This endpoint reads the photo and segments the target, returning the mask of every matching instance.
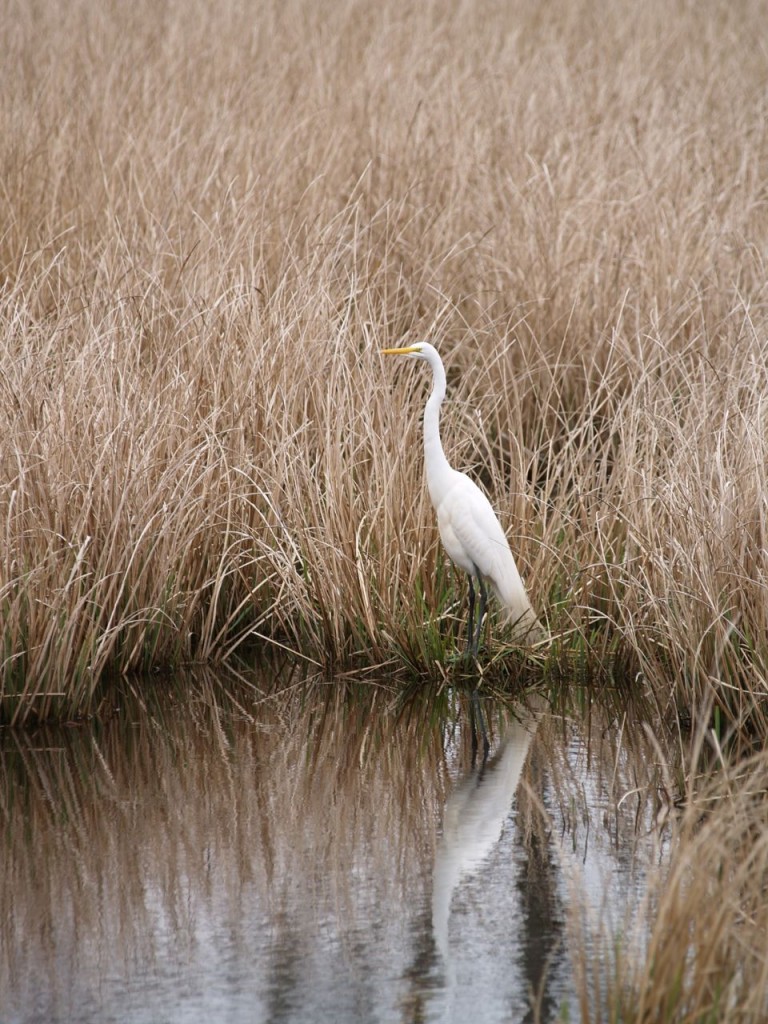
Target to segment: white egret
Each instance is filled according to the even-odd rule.
[[[440,438],[439,423],[440,409],[446,393],[446,375],[439,353],[430,343],[420,342],[409,346],[382,350],[385,355],[403,355],[428,362],[433,372],[433,389],[425,407],[423,424],[425,471],[430,498],[437,515],[439,533],[444,547],[451,560],[469,576],[469,611],[467,637],[467,654],[476,659],[487,601],[486,580],[490,584],[499,602],[508,611],[515,641],[530,643],[542,637],[544,632],[531,605],[506,537],[487,497],[467,475],[452,468],[445,455]],[[477,623],[475,627],[475,594],[473,578],[477,580],[480,598]]]

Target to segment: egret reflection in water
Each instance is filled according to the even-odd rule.
[[[455,890],[464,879],[480,867],[499,839],[516,791],[537,723],[533,716],[528,715],[521,721],[512,721],[495,753],[469,772],[451,793],[445,805],[442,835],[436,848],[433,879],[432,922],[436,944],[445,961],[449,959],[449,927],[451,904]]]

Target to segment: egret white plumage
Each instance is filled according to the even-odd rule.
[[[433,389],[425,407],[423,425],[425,470],[430,499],[437,515],[438,529],[444,548],[454,563],[469,576],[469,612],[467,638],[467,652],[476,658],[487,602],[487,580],[500,603],[508,612],[516,642],[530,643],[540,638],[544,632],[534,612],[504,532],[487,497],[467,475],[452,468],[445,455],[440,436],[439,421],[440,409],[446,393],[446,374],[439,354],[431,343],[421,342],[409,346],[381,350],[386,355],[403,355],[428,362],[433,372]],[[475,594],[473,579],[477,580],[480,600],[476,626],[475,621]]]

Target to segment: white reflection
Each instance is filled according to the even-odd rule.
[[[436,849],[433,877],[432,922],[436,946],[446,962],[449,958],[449,919],[453,895],[462,880],[476,871],[499,841],[522,771],[537,722],[531,715],[524,720],[512,722],[495,754],[469,773],[454,789],[445,803],[443,832]]]

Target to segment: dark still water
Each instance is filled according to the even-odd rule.
[[[661,854],[654,824],[656,780],[653,754],[620,717],[596,709],[577,715],[552,711],[540,697],[510,708],[485,702],[491,746],[487,760],[473,748],[470,701],[454,693],[425,693],[406,702],[383,687],[297,684],[275,697],[261,699],[256,679],[229,698],[216,680],[179,680],[174,695],[140,702],[128,697],[110,722],[19,735],[3,732],[0,783],[0,1021],[4,1024],[40,1022],[265,1022],[506,1021],[580,1019],[579,998],[598,998],[601,956],[616,934],[636,931],[648,876]]]

